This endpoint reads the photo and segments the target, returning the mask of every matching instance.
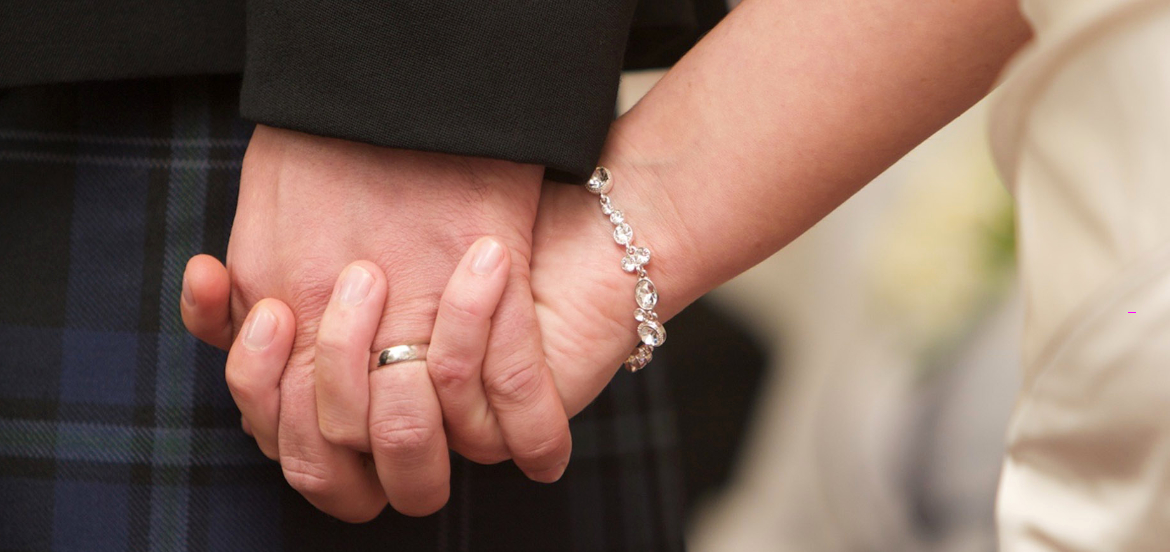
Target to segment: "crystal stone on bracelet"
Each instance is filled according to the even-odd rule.
[[[657,347],[664,343],[666,336],[665,328],[658,322],[653,320],[648,320],[638,325],[638,333],[643,343],[652,347]]]
[[[626,362],[626,368],[632,372],[635,372],[646,366],[652,359],[652,354],[653,348],[644,344],[639,344]]]
[[[640,278],[635,287],[635,301],[642,309],[651,310],[655,307],[658,299],[656,288],[652,281],[647,278]]]
[[[617,225],[615,228],[613,236],[615,241],[619,244],[624,245],[630,244],[633,239],[633,228],[628,224],[623,222]]]
[[[649,262],[650,258],[650,252],[647,248],[628,247],[627,254],[621,261],[621,266],[624,271],[631,273],[635,272]]]
[[[588,190],[592,193],[599,194],[605,194],[612,190],[613,181],[608,170],[603,167],[597,167],[586,185]]]
[[[655,285],[648,276],[645,267],[650,261],[651,253],[648,248],[635,246],[633,228],[626,220],[624,213],[614,207],[611,199],[607,194],[613,189],[614,181],[611,173],[603,167],[597,167],[586,185],[587,190],[600,196],[601,213],[608,216],[611,223],[615,226],[613,236],[617,243],[625,247],[625,255],[621,260],[621,267],[625,272],[638,274],[634,296],[637,307],[634,311],[634,319],[638,322],[637,331],[640,342],[623,364],[628,371],[635,372],[643,368],[651,361],[653,349],[660,346],[666,341],[666,331],[654,310],[659,297]]]
[[[621,267],[625,272],[632,273],[636,271],[641,265],[637,263],[635,259],[632,256],[628,255],[623,257],[621,261]]]

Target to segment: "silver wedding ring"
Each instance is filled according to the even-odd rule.
[[[425,360],[429,344],[423,343],[424,344],[404,345],[398,345],[384,349],[379,354],[377,366],[378,368],[397,363],[416,360]]]

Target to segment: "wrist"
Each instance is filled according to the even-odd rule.
[[[668,320],[712,288],[704,271],[706,265],[700,255],[697,240],[681,209],[686,206],[677,199],[676,193],[689,187],[680,175],[679,164],[675,156],[663,154],[665,150],[657,148],[638,148],[643,142],[636,141],[618,122],[611,131],[601,162],[613,175],[615,186],[609,194],[634,229],[638,245],[649,248],[653,254],[646,270],[657,286],[660,298],[658,312],[662,320]],[[592,205],[595,217],[602,217],[596,206]],[[621,254],[616,248],[612,248],[615,256]]]

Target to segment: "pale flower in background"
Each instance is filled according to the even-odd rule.
[[[994,303],[1014,274],[1014,251],[1011,198],[998,179],[991,161],[984,150],[958,140],[942,144],[939,154],[907,171],[897,198],[890,204],[873,242],[869,280],[871,305],[875,316],[891,324],[907,346],[929,356],[947,349],[979,320],[986,307]]]

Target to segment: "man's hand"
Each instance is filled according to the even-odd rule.
[[[348,521],[368,520],[382,510],[387,498],[398,511],[413,515],[431,514],[445,503],[449,489],[446,445],[477,461],[499,461],[510,457],[535,480],[556,480],[567,464],[570,446],[565,413],[543,359],[528,276],[532,232],[540,190],[541,168],[501,161],[389,149],[258,126],[244,160],[238,208],[228,252],[229,277],[212,257],[196,257],[189,265],[182,304],[184,319],[195,336],[224,348],[238,332],[228,360],[227,379],[248,427],[267,456],[279,459],[289,483],[321,510]],[[457,303],[439,303],[444,288],[470,244],[485,235],[496,236],[497,252],[482,252],[503,262],[508,281],[491,323],[492,345],[485,350],[460,346],[461,339],[445,338],[429,352],[429,364],[403,363],[369,373],[376,352],[388,346],[430,342],[436,316],[476,318]]]
[[[600,212],[595,198],[579,187],[548,183],[542,195],[535,232],[531,299],[516,303],[536,303],[534,312],[521,313],[510,324],[533,340],[540,340],[567,413],[574,414],[586,406],[604,387],[637,341],[632,289],[635,279],[620,270],[618,261],[623,249],[612,242],[612,229]],[[494,343],[508,335],[490,321],[507,274],[500,270],[487,270],[476,266],[491,238],[483,238],[473,246],[447,285],[440,302],[429,354],[430,372],[441,392],[444,415],[466,409],[468,404],[483,405],[489,382],[472,380],[486,349],[507,352],[506,346]],[[665,293],[658,309],[665,320],[682,308],[684,301],[675,296],[673,273],[681,273],[687,257],[678,237],[686,234],[676,214],[656,207],[656,181],[650,172],[623,166],[621,187],[612,194],[620,204],[629,206],[626,212],[656,254],[651,266]],[[188,265],[186,283],[208,297],[205,306],[226,302],[226,294],[216,295],[213,290],[227,287],[214,281],[215,260],[199,256]],[[372,311],[346,324],[347,331],[359,334],[372,333],[378,322]],[[327,312],[319,331],[324,334],[334,333],[338,319]],[[449,372],[462,373],[459,393],[440,375]],[[238,402],[244,411],[262,409],[254,397],[244,397]],[[278,362],[268,369],[268,381],[277,382],[281,368]],[[548,422],[531,412],[527,422],[535,426]],[[188,325],[195,333],[201,317],[189,316]],[[337,282],[336,289],[344,289],[348,267]],[[443,366],[458,366],[458,370],[446,370]],[[447,428],[458,425],[448,418]],[[492,411],[499,401],[489,401]]]

